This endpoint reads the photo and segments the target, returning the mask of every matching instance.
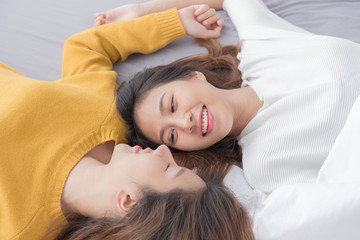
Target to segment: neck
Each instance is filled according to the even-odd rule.
[[[70,173],[64,187],[61,203],[63,212],[65,216],[72,214],[78,214],[90,217],[105,216],[111,205],[108,199],[113,199],[109,196],[109,192],[107,189],[108,184],[103,176],[107,175],[103,173],[106,169],[106,165],[91,157],[86,156],[79,161],[79,162]]]
[[[233,126],[230,132],[230,136],[238,136],[247,125],[256,115],[258,111],[263,105],[263,101],[261,101],[255,92],[250,86],[247,87],[240,88],[228,90],[225,90],[229,92],[226,95],[228,99],[231,106],[233,113]]]

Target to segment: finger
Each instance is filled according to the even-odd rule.
[[[220,37],[221,33],[221,31],[224,25],[224,21],[222,20],[223,19],[219,20],[217,24],[213,24],[212,29],[208,30],[207,31],[207,38],[216,38]]]
[[[224,20],[223,19],[219,19],[215,24],[214,22],[211,26],[211,29],[215,29],[218,25],[219,26],[223,27],[224,25]]]
[[[219,19],[217,22],[212,25],[212,29],[214,29],[219,26],[222,28],[224,25],[224,20],[223,19]]]
[[[194,8],[195,9],[194,14],[195,16],[199,16],[203,14],[209,10],[211,8],[207,5],[203,4],[204,5],[195,5]]]
[[[103,18],[102,21],[102,25],[105,24],[109,23],[109,20],[107,18]]]
[[[199,21],[203,21],[215,15],[216,15],[216,10],[212,8],[209,9],[209,10],[200,15],[196,18]]]
[[[104,24],[104,20],[105,20],[103,16],[104,15],[98,15],[95,20],[94,26],[99,26],[103,24]]]
[[[205,4],[201,4],[199,5],[195,5],[193,6],[195,10],[194,13],[197,16],[202,14],[210,9],[211,8],[207,5]]]
[[[216,14],[203,21],[202,22],[203,25],[207,27],[211,26],[212,24],[217,23],[218,20],[222,18],[221,17],[219,14]]]
[[[101,25],[100,21],[96,20],[95,19],[94,26],[95,27],[96,27]]]
[[[96,13],[93,15],[95,19],[100,16],[101,16],[105,17],[105,13]]]
[[[221,29],[225,24],[225,22],[222,18],[218,20],[217,23],[220,27],[221,25]]]

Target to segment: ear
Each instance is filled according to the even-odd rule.
[[[129,193],[124,190],[120,190],[116,195],[116,201],[117,207],[116,205],[117,210],[121,217],[123,217],[130,212],[131,207],[137,202],[136,197],[132,194]]]
[[[207,82],[205,75],[201,72],[197,71],[194,71],[190,73],[189,76],[193,79],[200,80],[206,82]]]

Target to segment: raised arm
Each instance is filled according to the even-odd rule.
[[[95,19],[95,26],[97,26],[105,23],[109,23],[117,21],[131,19],[143,16],[149,14],[164,11],[173,8],[181,9],[193,5],[205,5],[216,10],[222,9],[223,0],[161,0],[153,0],[148,2],[140,3],[123,5],[113,9],[109,9],[108,11],[101,13],[97,13],[94,15]],[[202,13],[198,10],[195,14],[198,16]]]
[[[63,58],[63,77],[94,71],[107,71],[112,70],[114,62],[123,61],[132,53],[142,53],[146,54],[155,51],[160,48],[177,39],[185,36],[185,32],[176,9],[173,9],[168,11],[154,14],[127,21],[108,24],[98,27],[89,29],[83,32],[74,35],[67,40],[64,45]]]
[[[143,3],[144,8],[149,9],[146,11],[150,11],[147,13],[150,13],[167,10],[167,9],[174,8],[180,9],[191,5],[204,4],[208,5],[212,8],[216,9],[217,10],[222,9],[223,0],[170,0],[172,1],[166,0],[154,0],[147,2]]]
[[[87,30],[73,36],[66,41],[64,46],[63,61],[63,77],[95,71],[111,71],[114,63],[118,61],[124,61],[130,54],[137,53],[147,54],[155,51],[165,46],[171,42],[188,34],[192,36],[208,38],[219,36],[222,25],[217,25],[210,29],[206,28],[194,18],[194,13],[197,7],[194,6],[178,10],[174,9],[145,16],[140,18],[108,24]]]

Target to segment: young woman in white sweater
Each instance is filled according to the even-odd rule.
[[[360,73],[357,69],[360,63],[360,48],[359,44],[343,39],[312,34],[289,23],[274,14],[259,0],[225,1],[205,1],[212,7],[225,9],[236,27],[239,35],[241,50],[237,57],[240,62],[238,68],[243,76],[237,76],[237,83],[224,90],[224,86],[210,84],[212,78],[224,82],[228,79],[233,81],[234,71],[222,72],[213,77],[212,69],[206,69],[201,65],[220,58],[195,58],[165,67],[146,69],[118,91],[118,97],[124,104],[117,108],[130,125],[130,141],[144,146],[165,144],[179,150],[190,151],[212,148],[216,144],[230,137],[236,138],[242,150],[242,163],[246,179],[252,187],[269,193],[279,186],[295,183],[309,183],[314,182],[320,169],[344,123],[353,104],[360,92]],[[103,22],[109,16],[109,12],[103,16]],[[190,4],[194,1],[186,1],[182,4]],[[154,6],[160,1],[153,1]]]

